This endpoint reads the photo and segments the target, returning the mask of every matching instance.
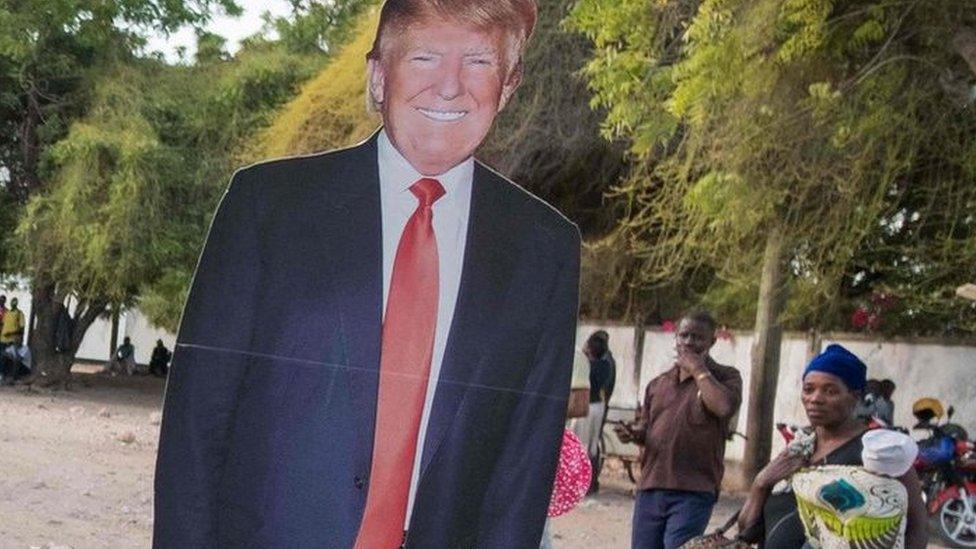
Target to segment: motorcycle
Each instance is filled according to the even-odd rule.
[[[969,440],[965,428],[950,422],[954,409],[950,406],[947,412],[945,423],[938,423],[943,415],[941,403],[934,399],[919,399],[912,408],[918,422],[912,429],[928,431],[930,436],[918,441],[919,453],[914,464],[914,468],[922,484],[922,494],[928,513],[939,536],[952,547],[976,547],[976,444]]]

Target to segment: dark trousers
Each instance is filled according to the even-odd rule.
[[[632,526],[632,549],[675,549],[690,539],[703,534],[708,524],[717,495],[711,492],[698,492],[656,489],[639,491],[635,502]]]

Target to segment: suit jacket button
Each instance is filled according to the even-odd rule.
[[[367,478],[364,476],[360,476],[358,475],[354,477],[354,481],[356,488],[361,490],[365,487],[367,483]]]

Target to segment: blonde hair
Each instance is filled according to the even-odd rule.
[[[504,30],[508,38],[506,75],[510,76],[513,71],[521,71],[521,60],[522,54],[535,26],[537,17],[537,5],[535,0],[385,0],[381,9],[378,27],[371,50],[367,54],[367,59],[378,62],[396,40],[410,25],[426,19],[440,18],[481,29],[490,30],[499,29]],[[367,93],[370,110],[376,110],[377,106],[371,94]]]

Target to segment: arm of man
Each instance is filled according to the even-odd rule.
[[[741,374],[737,371],[727,377],[720,379],[708,369],[703,366],[694,372],[695,380],[700,392],[702,403],[709,412],[722,419],[729,419],[736,413],[741,402],[742,384]]]
[[[563,262],[548,301],[553,305],[546,314],[531,373],[510,421],[510,430],[486,492],[478,526],[477,547],[538,547],[551,497],[564,425],[574,348],[579,298],[580,242],[579,233],[574,228],[572,236],[558,243],[563,250],[557,257]]]
[[[237,172],[216,213],[197,269],[183,314],[175,357],[166,388],[155,479],[155,513],[153,546],[157,548],[217,547],[218,484],[222,474],[239,389],[244,378],[252,335],[253,299],[260,261],[253,203],[243,172]]]
[[[633,426],[628,428],[635,444],[644,445],[646,442],[646,437],[650,414],[652,398],[652,380],[645,389],[645,394],[638,420]]]

